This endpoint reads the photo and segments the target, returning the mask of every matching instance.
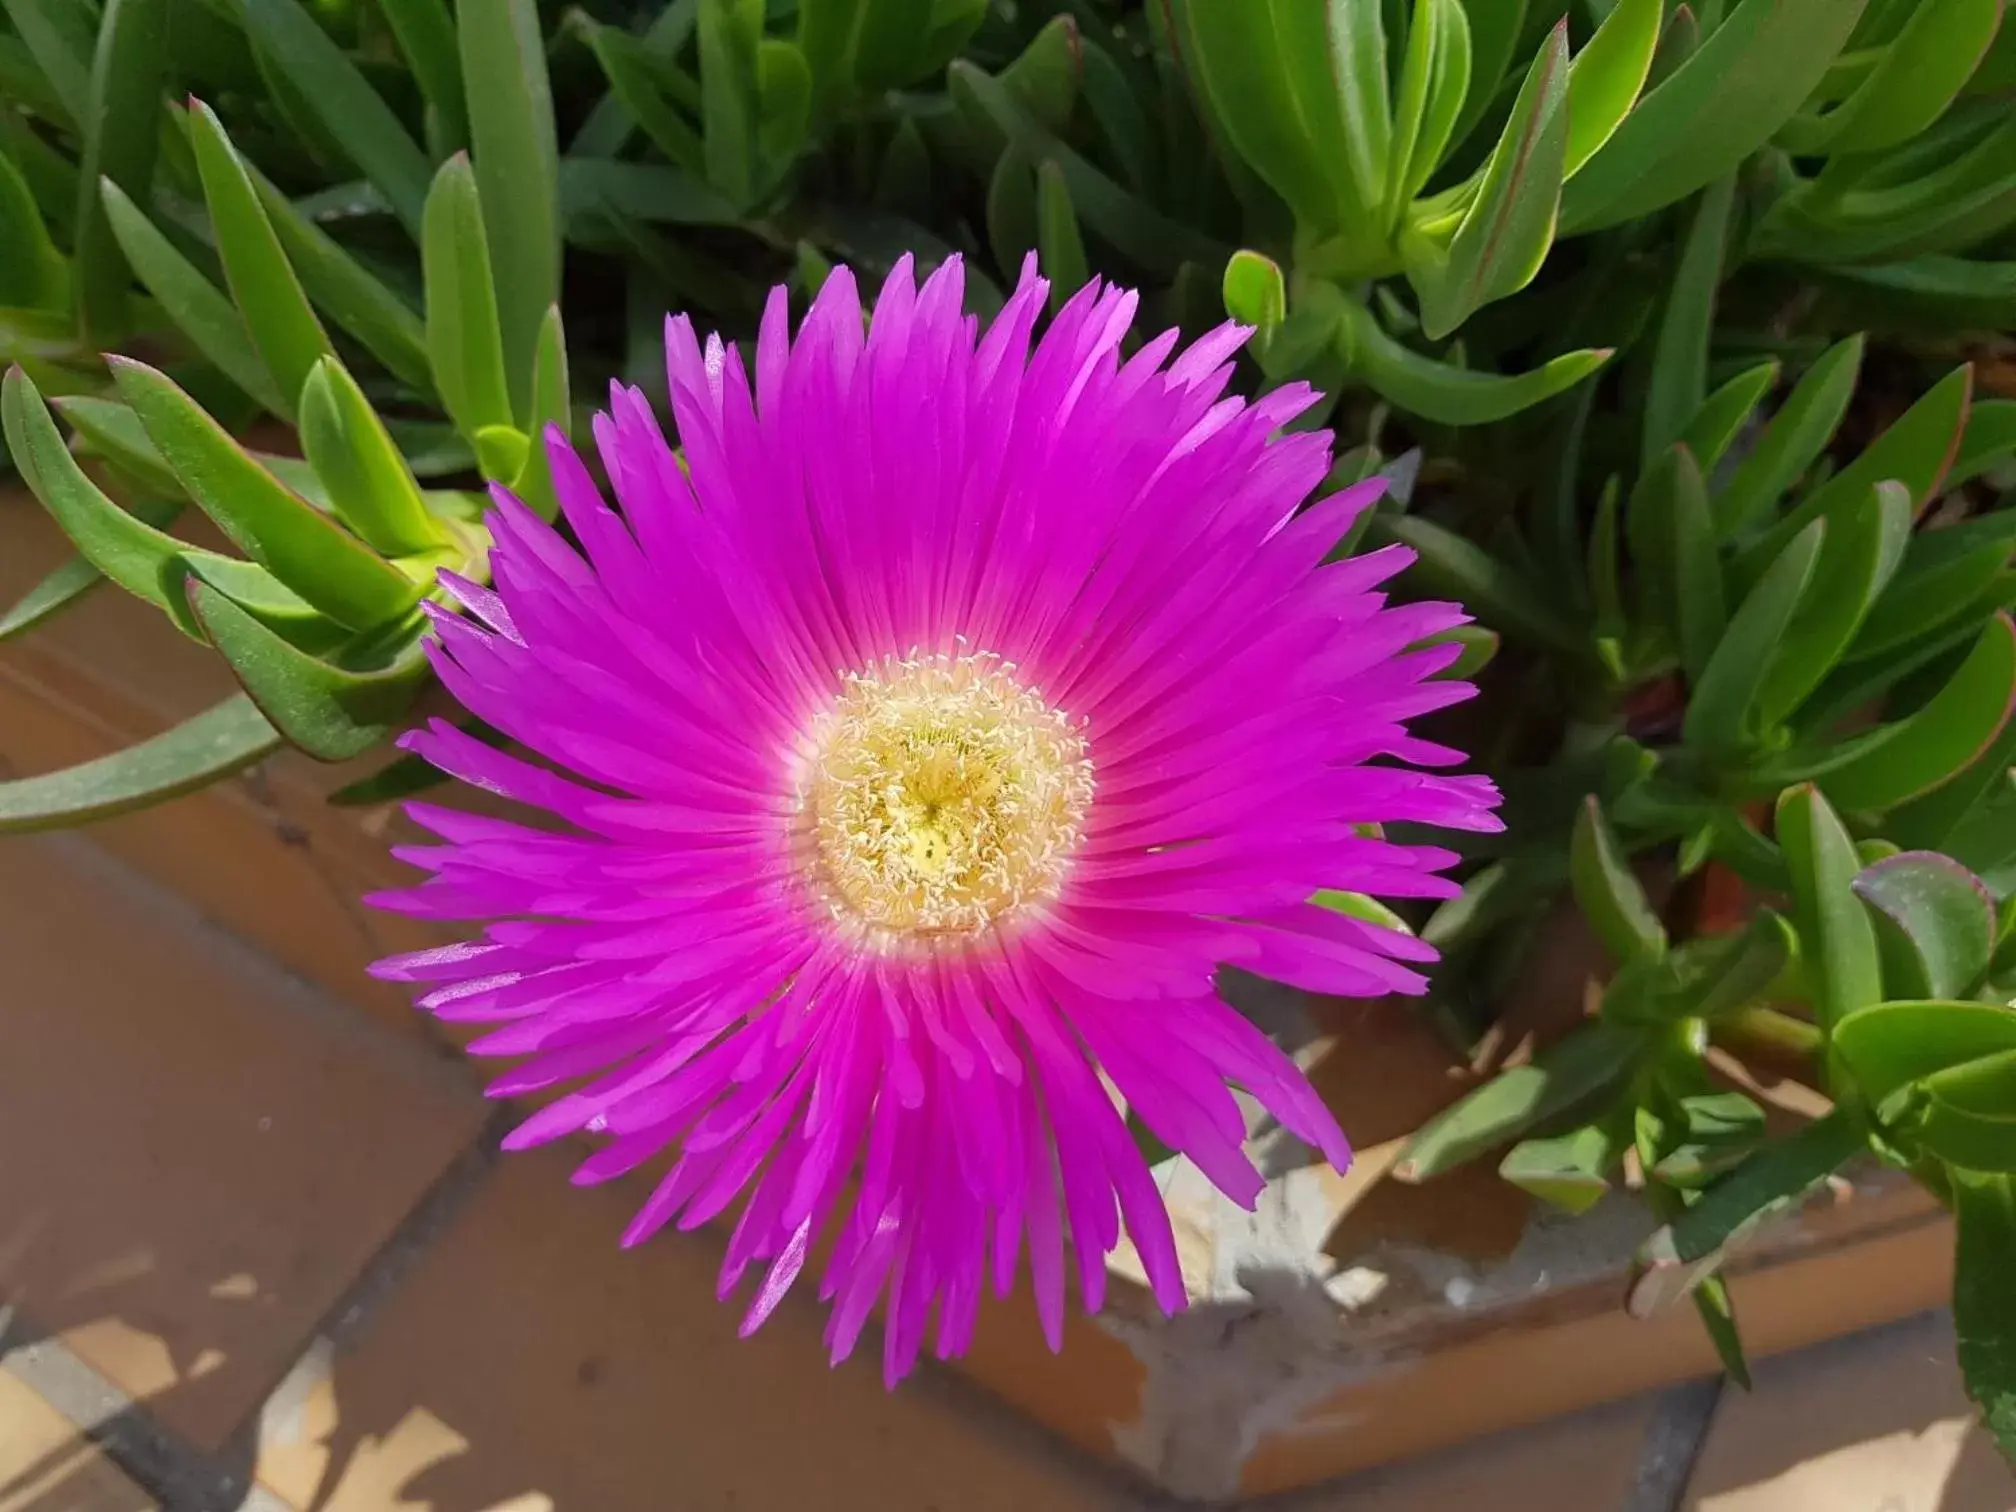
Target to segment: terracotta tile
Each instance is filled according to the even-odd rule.
[[[157,1504],[112,1464],[89,1440],[24,1382],[0,1369],[0,1512],[153,1512]]]
[[[454,1068],[416,1042],[390,1036],[347,1007],[314,994],[73,836],[0,842],[0,958],[9,1054],[0,1064],[0,1147],[18,1154],[0,1163],[0,1295],[191,1441],[212,1449],[254,1408],[385,1237],[478,1130],[485,1111]]]
[[[1385,1468],[1268,1504],[1268,1512],[1455,1512],[1466,1508],[1492,1512],[1623,1512],[1639,1464],[1657,1398],[1643,1398],[1558,1419],[1539,1426],[1498,1435],[1416,1461]]]
[[[1688,1487],[1684,1512],[2016,1512],[2016,1477],[1979,1424],[1958,1379],[1950,1317],[1931,1313],[1866,1335],[1830,1343],[1759,1365],[1754,1393],[1726,1390]]]
[[[721,1242],[716,1235],[668,1236],[627,1254],[616,1240],[640,1193],[633,1188],[570,1189],[565,1157],[545,1153],[507,1157],[469,1208],[372,1321],[364,1338],[281,1422],[270,1417],[259,1477],[296,1508],[341,1512],[424,1505],[436,1512],[632,1512],[741,1508],[746,1512],[1115,1512],[1147,1506],[1143,1498],[934,1369],[924,1368],[893,1396],[882,1391],[872,1336],[852,1363],[829,1371],[818,1338],[824,1315],[809,1296],[794,1295],[752,1340],[736,1339],[738,1312],[713,1298]]]

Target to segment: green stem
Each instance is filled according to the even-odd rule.
[[[1824,1045],[1824,1037],[1817,1026],[1773,1008],[1758,1006],[1743,1009],[1712,1021],[1710,1028],[1711,1039],[1719,1045],[1735,1050],[1749,1049],[1816,1061]]]

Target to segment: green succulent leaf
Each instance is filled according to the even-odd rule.
[[[1716,181],[1701,198],[1684,246],[1656,339],[1646,397],[1641,465],[1647,468],[1678,439],[1706,402],[1708,359],[1714,319],[1716,291],[1720,284],[1735,186],[1733,176]]]
[[[428,107],[428,144],[435,157],[443,157],[469,146],[468,114],[459,62],[455,23],[444,0],[382,0],[381,9]]]
[[[128,271],[110,226],[99,186],[102,178],[131,195],[146,197],[151,184],[160,138],[160,103],[167,61],[168,0],[105,0],[92,65],[77,188],[77,204],[72,239],[79,330],[87,341],[110,347],[126,334]]]
[[[418,235],[431,176],[428,161],[394,113],[328,33],[294,0],[241,0],[245,29],[259,52],[292,87],[321,130],[374,186],[410,232]],[[535,185],[521,186],[526,194],[537,193]]]
[[[303,452],[325,489],[338,517],[385,557],[399,557],[436,550],[448,541],[445,532],[423,504],[419,485],[376,413],[352,377],[334,357],[324,357],[311,370],[302,390],[300,432]]]
[[[0,643],[23,634],[45,623],[107,579],[89,559],[80,554],[71,556],[47,574],[0,615]],[[180,512],[180,501],[144,498],[133,505],[132,513],[142,524],[157,528],[167,527]]]
[[[1256,252],[1241,250],[1227,264],[1223,282],[1223,294],[1226,313],[1231,319],[1252,327],[1264,337],[1286,319],[1286,290],[1281,269],[1274,261]]]
[[[1707,473],[1713,471],[1764,397],[1776,386],[1782,366],[1774,359],[1739,372],[1706,397],[1688,423],[1680,439]]]
[[[1577,385],[1599,370],[1612,356],[1611,349],[1584,349],[1563,354],[1524,374],[1502,375],[1461,368],[1420,354],[1388,335],[1369,308],[1347,301],[1342,310],[1343,343],[1350,369],[1383,397],[1407,412],[1438,423],[1457,426],[1488,424],[1511,417]]]
[[[1783,1140],[1769,1144],[1707,1190],[1703,1197],[1654,1234],[1639,1250],[1637,1271],[1626,1303],[1633,1316],[1649,1317],[1691,1294],[1721,1266],[1729,1247],[1771,1217],[1788,1210],[1868,1146],[1860,1125],[1846,1112],[1838,1109]]]
[[[1873,912],[1889,993],[1899,998],[1951,998],[1966,994],[1988,969],[1997,930],[1996,906],[1984,885],[1964,866],[1934,851],[1902,851],[1867,868],[1854,880],[1854,889]]]
[[[1599,1021],[1584,1024],[1540,1052],[1531,1063],[1502,1072],[1429,1121],[1410,1140],[1392,1174],[1401,1182],[1418,1183],[1454,1168],[1549,1121],[1595,1103],[1630,1079],[1647,1044],[1644,1031]]]
[[[10,157],[0,150],[0,307],[58,310],[68,305],[70,279],[67,261],[56,249],[31,189]]]
[[[247,697],[236,695],[158,736],[112,754],[55,772],[0,783],[0,834],[71,827],[147,807],[200,788],[251,765],[278,748],[283,739]]]
[[[285,404],[284,417],[294,418],[302,386],[317,363],[333,350],[262,208],[258,193],[216,115],[200,101],[190,102],[191,139],[225,275],[251,337]]]
[[[1748,577],[1812,521],[1835,513],[1845,502],[1889,479],[1903,483],[1911,512],[1921,510],[1936,494],[1956,454],[1969,417],[1973,377],[1971,367],[1963,366],[1944,378],[1841,471],[1813,490],[1738,559],[1738,575]]]
[[[1785,546],[1732,615],[1726,631],[1693,686],[1683,724],[1685,743],[1721,761],[1744,747],[1759,722],[1753,715],[1778,652],[1814,577],[1827,529],[1825,520],[1816,520]]]
[[[1037,217],[1038,243],[1042,264],[1051,282],[1051,303],[1053,313],[1091,279],[1083,239],[1063,173],[1055,162],[1046,160],[1037,167]]]
[[[1601,942],[1620,965],[1639,959],[1663,957],[1667,948],[1667,934],[1630,865],[1596,798],[1587,797],[1577,818],[1571,842],[1570,877],[1575,899]]]
[[[90,452],[105,459],[142,490],[143,496],[180,501],[187,499],[181,484],[144,431],[132,409],[115,401],[88,395],[57,396],[50,402]]]
[[[1821,783],[1832,800],[1851,812],[1878,813],[1927,794],[1966,769],[1997,741],[2016,711],[2016,625],[2007,613],[1998,613],[1979,635],[1971,652],[1933,698],[1920,710],[1889,727],[1889,736],[1871,743],[1860,757],[1827,773]]]
[[[1585,47],[1575,56],[1570,74],[1568,109],[1570,126],[1564,177],[1570,179],[1605,145],[1635,105],[1648,77],[1663,25],[1664,0],[1618,0]]]
[[[1783,496],[1819,458],[1839,426],[1856,387],[1864,345],[1863,338],[1856,335],[1831,347],[1798,383],[1757,444],[1716,497],[1715,508],[1719,532],[1727,540],[1764,521]]]
[[[426,337],[437,387],[450,416],[464,435],[473,439],[486,428],[511,425],[513,414],[480,194],[467,157],[458,155],[443,165],[428,196],[422,246],[426,299]]]
[[[1990,1433],[2006,1455],[2016,1459],[2016,1297],[2012,1297],[2007,1275],[2008,1257],[2016,1251],[2016,1177],[1953,1173],[1953,1204],[1958,1220],[1953,1308],[1961,1370],[1970,1396],[1979,1406]]]
[[[1833,1049],[1869,1106],[1880,1109],[1906,1088],[1942,1073],[1980,1061],[2016,1052],[2016,1011],[2004,1005],[1951,1000],[1879,1002],[1842,1017],[1834,1026]]]
[[[1623,1143],[1611,1128],[1601,1122],[1584,1125],[1561,1135],[1524,1140],[1507,1153],[1499,1168],[1499,1175],[1509,1183],[1570,1214],[1579,1215],[1592,1209],[1610,1190],[1609,1175],[1621,1159]]]
[[[543,518],[554,519],[559,513],[559,502],[554,487],[545,432],[550,425],[567,434],[571,425],[571,403],[564,329],[557,304],[549,310],[535,356],[532,390],[533,411],[528,429],[526,459],[511,484],[518,497]]]
[[[232,303],[163,236],[117,185],[108,180],[101,185],[108,224],[132,270],[191,345],[267,412],[285,416],[292,408],[261,359],[242,317]]]
[[[296,648],[202,579],[190,576],[184,585],[192,610],[209,641],[222,654],[254,702],[291,744],[324,761],[347,760],[382,743],[425,679],[428,668],[416,634],[385,667],[366,672],[346,671]]]
[[[1559,617],[1538,586],[1466,538],[1420,516],[1381,513],[1373,518],[1372,532],[1409,547],[1416,555],[1409,574],[1431,591],[1456,597],[1502,633],[1559,651],[1580,650],[1580,639],[1573,626]]]
[[[1825,150],[1837,155],[1869,153],[1902,144],[1926,129],[1946,111],[1981,61],[2002,20],[2002,0],[1918,0],[1901,30],[1882,47],[1878,60],[1847,99],[1823,115],[1796,117],[1784,135],[1785,144],[1807,154]]]
[[[1811,94],[1850,35],[1864,8],[1864,0],[1738,0],[1719,26],[1706,35],[1698,49],[1643,98],[1570,184],[1561,201],[1563,232],[1579,233],[1617,224],[1674,203],[1733,170],[1774,135]]]
[[[1320,113],[1341,116],[1343,154],[1341,159],[1353,212],[1371,215],[1387,202],[1393,127],[1383,0],[1327,0],[1328,80],[1291,50],[1287,58],[1292,77],[1310,77],[1315,82],[1302,91],[1302,108],[1312,120]],[[1296,8],[1292,1],[1276,8],[1285,12]]]
[[[285,487],[247,453],[164,374],[130,359],[115,357],[109,360],[119,390],[191,497],[245,552],[301,597],[339,623],[358,630],[373,629],[410,611],[419,597],[419,586]]]
[[[521,414],[529,407],[531,369],[541,321],[560,295],[560,224],[556,190],[558,151],[539,14],[534,0],[459,0],[457,26],[472,146],[473,174],[479,193],[512,412]]]
[[[1808,784],[1789,789],[1777,802],[1776,832],[1790,875],[1796,921],[1809,974],[1816,1017],[1824,1031],[1883,996],[1875,929],[1851,885],[1862,868],[1852,841],[1836,814],[1814,787]]]
[[[1397,227],[1405,210],[1440,165],[1453,140],[1455,128],[1469,90],[1472,61],[1470,25],[1461,0],[1419,0],[1410,23],[1395,109],[1391,158],[1392,176],[1382,223]]]
[[[1565,22],[1550,32],[1523,84],[1510,119],[1447,243],[1433,226],[1447,219],[1430,200],[1417,209],[1400,241],[1408,278],[1420,299],[1424,333],[1434,340],[1449,334],[1480,306],[1524,288],[1536,275],[1553,240],[1568,140],[1568,53]]]

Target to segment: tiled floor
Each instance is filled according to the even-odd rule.
[[[484,1109],[460,1074],[419,1039],[322,1000],[76,839],[0,842],[0,1304],[0,1512],[551,1512],[1148,1512],[1162,1503],[1053,1441],[945,1372],[925,1372],[892,1397],[866,1360],[829,1372],[819,1358],[817,1308],[796,1298],[747,1343],[711,1293],[719,1240],[701,1234],[619,1251],[625,1194],[571,1189],[556,1158],[488,1159]],[[1754,1396],[1695,1386],[1551,1423],[1268,1505],[1279,1512],[2016,1512],[2016,1482],[1977,1430],[1953,1376],[1949,1326],[1927,1318],[1761,1366]]]

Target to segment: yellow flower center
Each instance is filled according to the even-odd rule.
[[[988,654],[918,656],[847,676],[841,695],[813,729],[800,791],[806,866],[835,917],[858,928],[879,949],[982,934],[1015,909],[1055,898],[1079,839],[1094,789],[1086,740],[1065,716],[1016,680],[1013,667]]]

